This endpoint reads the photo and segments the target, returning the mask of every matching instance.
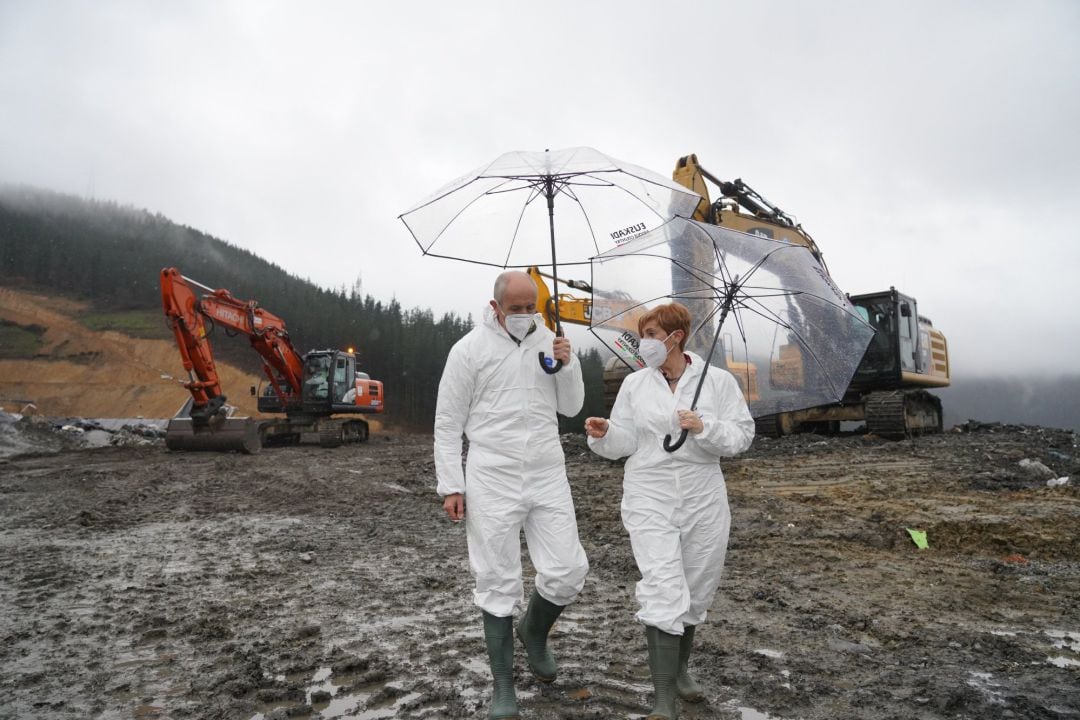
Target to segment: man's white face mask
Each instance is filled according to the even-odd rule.
[[[516,338],[520,340],[524,339],[533,325],[534,320],[532,314],[507,314],[505,317],[505,326],[507,331]]]

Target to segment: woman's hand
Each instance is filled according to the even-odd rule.
[[[677,415],[679,423],[679,429],[686,430],[694,434],[698,434],[702,432],[704,428],[703,422],[698,414],[691,410],[677,410]]]
[[[585,422],[585,431],[587,436],[598,439],[602,438],[606,435],[609,425],[608,419],[593,417],[588,417]]]

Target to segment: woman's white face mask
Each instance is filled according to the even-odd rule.
[[[638,353],[648,368],[659,368],[665,361],[669,352],[667,345],[667,341],[671,339],[671,334],[663,340],[653,338],[644,338],[639,342]]]

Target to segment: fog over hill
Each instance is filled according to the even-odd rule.
[[[943,400],[946,428],[972,419],[987,422],[1038,425],[1071,429],[1080,432],[1080,374],[1075,375],[1026,377],[953,377],[953,385],[937,392]]]

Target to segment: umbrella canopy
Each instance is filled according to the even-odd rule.
[[[697,193],[648,170],[615,159],[591,148],[579,147],[547,152],[510,152],[452,182],[415,207],[399,216],[425,254],[505,268],[551,266],[556,334],[562,335],[559,311],[558,264],[584,264],[591,258],[677,216],[690,216],[701,198]],[[552,364],[541,354],[538,361],[545,372],[554,373],[561,369],[562,361]]]
[[[593,318],[591,329],[614,353],[635,369],[644,365],[637,353],[637,317],[653,306],[674,301],[686,305],[693,319],[688,347],[736,377],[755,418],[841,401],[875,331],[858,313],[806,247],[677,218],[662,226],[592,260]],[[695,406],[704,378],[703,372],[693,399]]]
[[[540,152],[511,151],[449,183],[400,216],[424,254],[508,268],[581,263],[677,216],[690,217],[701,198],[696,193],[656,173],[616,159],[587,146]]]

